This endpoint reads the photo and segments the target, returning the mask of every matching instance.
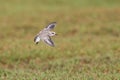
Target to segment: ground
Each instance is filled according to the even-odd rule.
[[[3,80],[119,80],[120,78],[120,0],[90,0],[92,1],[86,0],[51,0],[53,1],[47,0],[5,0],[0,2],[0,41],[1,39],[0,46],[0,79]],[[56,21],[57,25],[54,30],[58,35],[51,38],[53,39],[56,47],[51,47],[42,42],[37,45],[36,46],[33,40],[36,34],[48,24],[55,21]]]

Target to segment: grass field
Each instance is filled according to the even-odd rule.
[[[120,80],[120,0],[10,0],[1,0],[0,3],[0,41],[1,39],[0,46],[0,80]],[[51,47],[41,42],[37,45],[33,42],[34,36],[49,23],[56,21],[57,25],[54,30],[54,31],[58,33],[58,36],[53,37],[56,47]]]

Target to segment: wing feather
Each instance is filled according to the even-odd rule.
[[[54,29],[55,25],[56,27],[56,22],[53,22],[49,24],[45,29],[50,30]]]
[[[47,44],[53,47],[55,46],[53,41],[52,41],[50,37],[46,37],[43,41]]]

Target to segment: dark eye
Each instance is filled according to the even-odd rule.
[[[53,32],[52,34],[54,34]]]

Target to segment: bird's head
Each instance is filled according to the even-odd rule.
[[[57,35],[56,32],[50,31],[49,34],[49,36],[52,36]]]

